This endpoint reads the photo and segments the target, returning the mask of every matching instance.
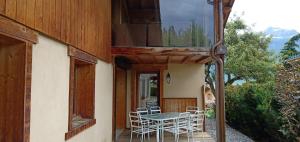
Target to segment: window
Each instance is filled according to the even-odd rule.
[[[209,48],[213,46],[215,40],[214,27],[214,7],[213,0],[154,0],[145,2],[136,0],[113,0],[112,14],[113,16],[112,22],[113,26],[112,45],[116,47],[196,47],[194,48],[202,47]]]
[[[69,46],[70,66],[70,80],[69,85],[70,83],[69,94],[69,116],[68,131],[65,136],[66,140],[72,137],[95,124],[96,122],[94,114],[95,110],[94,105],[95,107],[95,66],[97,62],[96,58],[84,52]]]

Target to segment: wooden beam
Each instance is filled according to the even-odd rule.
[[[68,51],[68,55],[80,60],[81,60],[94,64],[98,63],[97,62],[97,58],[94,56],[78,49],[71,46],[69,46]]]
[[[204,48],[169,48],[161,47],[147,48],[133,47],[135,48],[129,47],[113,47],[111,50],[113,55],[140,55],[144,54],[144,55],[163,56],[183,56],[196,55],[209,56],[210,54],[210,49]]]
[[[167,64],[170,63],[170,56],[167,56]]]
[[[207,57],[207,58],[197,63],[200,64],[205,64],[213,60],[212,59],[211,57]]]
[[[166,64],[133,64],[132,67],[133,70],[140,71],[153,71],[166,70],[168,69],[168,65]]]
[[[153,63],[157,63],[158,61],[156,58],[156,56],[152,56]]]
[[[143,63],[143,61],[139,56],[135,56],[136,60],[137,58],[138,63]]]
[[[1,16],[0,17],[0,33],[7,36],[11,37],[16,38],[23,41],[29,41],[33,43],[37,43],[38,41],[37,37],[37,33],[30,29],[9,19],[5,17]]]
[[[180,62],[183,64],[187,62],[193,57],[196,55],[189,55],[191,56],[187,56]]]

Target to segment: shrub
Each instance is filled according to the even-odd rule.
[[[274,98],[274,83],[270,82],[262,84],[250,83],[249,82],[239,86],[227,86],[225,90],[226,92],[226,115],[227,123],[234,128],[239,130],[243,133],[251,137],[257,141],[284,141],[283,136],[278,130],[280,129],[280,120],[278,116],[279,112],[275,109],[278,104]]]

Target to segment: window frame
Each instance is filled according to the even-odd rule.
[[[71,46],[69,46],[68,50],[68,54],[70,57],[70,68],[69,89],[69,104],[68,125],[68,132],[65,133],[65,140],[67,140],[83,131],[88,128],[96,124],[95,113],[95,81],[97,58],[85,52],[75,48]],[[72,126],[72,121],[75,116],[74,113],[75,92],[75,88],[76,82],[75,78],[76,74],[75,69],[76,71],[76,63],[78,66],[78,62],[84,63],[85,65],[90,66],[93,73],[91,77],[92,77],[92,85],[93,90],[91,90],[92,94],[92,101],[93,103],[91,104],[93,109],[91,110],[92,112],[90,120],[83,124],[78,127],[74,128]]]

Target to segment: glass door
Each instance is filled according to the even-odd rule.
[[[138,107],[146,107],[155,106],[159,106],[159,100],[160,96],[159,91],[159,73],[141,73],[140,75],[139,73],[138,90]]]

